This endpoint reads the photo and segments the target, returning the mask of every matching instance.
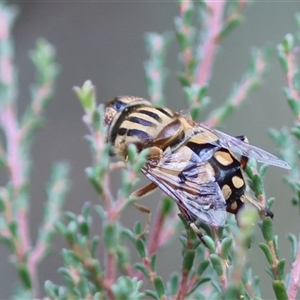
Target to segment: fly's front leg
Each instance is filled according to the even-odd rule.
[[[138,198],[146,196],[152,193],[157,187],[156,183],[151,182],[151,183],[137,190],[130,195],[130,197]],[[147,213],[148,215],[144,230],[143,230],[141,234],[139,234],[138,238],[142,238],[148,234],[150,226],[151,220],[151,210],[145,206],[134,203],[135,207],[144,213]],[[147,156],[147,160],[159,160],[162,156],[163,151],[159,148],[154,146],[155,147],[151,147],[147,148],[149,152]]]
[[[157,186],[155,183],[151,182],[151,183],[145,186],[144,187],[137,190],[130,195],[130,198],[138,198],[146,196],[150,194],[154,191]]]
[[[148,208],[142,205],[135,203],[134,202],[135,207],[139,210],[144,213],[147,213],[147,220],[145,226],[143,230],[137,237],[137,239],[144,238],[149,232],[151,221],[151,210]],[[139,198],[148,195],[154,191],[157,187],[154,183],[151,182],[151,183],[137,190],[130,195],[130,197]]]
[[[109,168],[110,171],[120,168],[125,168],[126,166],[125,162],[121,161],[113,163],[110,163]]]
[[[143,239],[148,235],[150,227],[151,221],[151,210],[146,207],[142,205],[140,205],[136,203],[134,203],[135,207],[139,210],[144,213],[147,213],[147,219],[146,223],[142,232],[135,237],[138,239]]]
[[[142,205],[135,203],[134,202],[135,207],[141,211],[141,212],[146,213],[148,214],[147,219],[145,226],[143,230],[137,237],[138,238],[144,238],[149,232],[149,230],[151,222],[151,210],[148,208]],[[137,190],[130,195],[130,197],[139,198],[148,195],[154,191],[157,187],[154,183],[151,182],[151,183],[146,186],[145,186],[142,188]]]
[[[157,160],[161,159],[161,158],[163,155],[163,150],[160,148],[156,146],[151,147],[147,148],[147,149],[149,152],[147,156],[147,159],[150,160],[157,159]]]
[[[134,197],[138,198],[146,196],[153,192],[156,187],[157,189],[157,185],[155,183],[151,182],[151,183],[137,190],[130,195],[130,197]],[[160,148],[156,147],[149,147],[148,150],[149,150],[149,154],[147,156],[147,160],[154,159],[160,159],[162,156],[162,151]]]

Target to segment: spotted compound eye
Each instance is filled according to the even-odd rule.
[[[117,98],[114,99],[116,100],[112,102],[110,106],[112,106],[110,107],[116,110],[116,112],[118,112],[123,111],[126,107],[129,104],[122,101]]]
[[[112,122],[117,113],[121,112],[128,106],[128,102],[126,101],[121,100],[123,99],[127,99],[124,97],[115,97],[107,102],[105,111],[104,122],[105,125],[110,125]]]

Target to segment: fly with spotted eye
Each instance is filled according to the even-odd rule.
[[[126,162],[127,156],[127,148],[130,144],[134,144],[139,152],[147,148],[149,152],[145,164],[141,171],[152,182],[131,194],[135,197],[141,197],[150,193],[158,187],[174,200],[183,216],[197,233],[196,223],[203,222],[212,226],[224,226],[226,219],[226,211],[236,215],[244,205],[245,200],[249,201],[259,209],[265,211],[268,216],[273,214],[256,201],[246,194],[246,184],[243,174],[243,170],[247,164],[248,158],[253,158],[259,162],[287,169],[291,168],[286,162],[267,152],[248,143],[244,136],[233,137],[222,132],[205,126],[194,121],[190,118],[167,108],[154,106],[148,101],[142,98],[131,96],[120,96],[109,100],[106,104],[104,123],[108,126],[107,141],[112,144],[111,155],[117,155]],[[240,156],[239,160],[236,154]]]

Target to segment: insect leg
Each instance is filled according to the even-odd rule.
[[[130,195],[130,197],[136,197],[138,198],[146,196],[152,193],[157,187],[158,186],[154,183],[152,182],[147,185],[137,190]],[[150,226],[151,220],[151,210],[148,208],[144,206],[134,203],[134,204],[138,210],[139,209],[141,212],[149,214],[143,231],[138,238],[141,238],[148,234]],[[162,151],[160,148],[153,146],[155,147],[150,147],[148,148],[149,152],[147,159],[160,159],[162,155]]]
[[[246,143],[249,143],[249,141],[247,137],[243,135],[239,135],[241,136],[236,136],[234,137]]]
[[[207,247],[207,245],[203,239],[204,235],[201,231],[197,226],[195,222],[193,221],[192,220],[185,210],[184,208],[179,205],[178,204],[179,211],[180,209],[181,214],[184,218],[187,223],[191,228],[193,231],[198,237],[203,244]]]
[[[149,159],[159,159],[161,158],[163,153],[162,149],[158,148],[160,147],[153,146],[153,147],[146,148],[148,149],[149,153],[147,157]]]
[[[265,207],[261,204],[253,199],[248,195],[244,195],[240,198],[242,198],[246,200],[254,206],[260,211],[264,213],[267,217],[273,218],[274,216],[273,212],[269,209]]]
[[[121,161],[113,163],[110,163],[109,167],[110,171],[114,170],[118,168],[125,168],[126,165],[125,162]]]
[[[151,183],[133,192],[130,196],[130,197],[134,197],[138,198],[146,196],[152,193],[157,187],[157,185],[155,183],[151,182]]]
[[[136,203],[134,203],[135,207],[139,210],[144,213],[147,213],[147,220],[145,226],[143,230],[137,237],[137,239],[141,239],[145,237],[149,232],[149,230],[151,222],[151,210],[148,208],[142,205],[140,205]]]
[[[247,158],[249,157],[241,156],[240,162],[243,169],[245,169],[247,165],[249,159]],[[239,136],[236,136],[234,137],[246,143],[249,143],[249,141],[247,137],[243,135]]]
[[[267,217],[269,217],[273,218],[274,215],[272,211],[262,205],[256,201],[254,200],[249,196],[244,195],[244,199],[245,199],[253,205],[260,211],[264,212]],[[248,161],[248,158],[244,156],[242,156],[240,162],[243,169],[245,169]],[[236,138],[246,143],[249,143],[248,139],[246,136],[240,135],[242,136],[236,136]]]
[[[204,235],[199,229],[194,222],[191,222],[189,225],[196,235],[198,236],[202,243],[206,245],[203,239]]]
[[[141,211],[141,212],[146,213],[148,214],[146,223],[144,228],[137,238],[142,238],[144,237],[148,234],[150,226],[151,220],[151,210],[145,206],[134,203],[135,207]],[[156,189],[157,187],[155,184],[151,182],[151,183],[137,190],[130,195],[130,197],[135,197],[139,198],[148,195]]]

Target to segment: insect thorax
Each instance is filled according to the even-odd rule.
[[[116,154],[124,159],[127,154],[127,147],[131,144],[135,144],[139,152],[146,148],[153,146],[157,146],[163,149],[168,146],[169,143],[173,142],[183,129],[182,130],[180,122],[177,118],[179,114],[167,108],[163,108],[144,105],[136,106],[126,109],[120,114],[111,131],[111,138],[110,140]]]

